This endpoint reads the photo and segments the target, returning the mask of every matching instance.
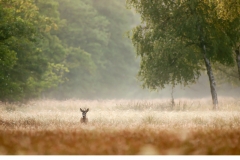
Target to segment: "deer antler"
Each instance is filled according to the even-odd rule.
[[[88,112],[89,111],[89,107],[88,109],[81,109],[80,107],[80,111],[83,112]]]

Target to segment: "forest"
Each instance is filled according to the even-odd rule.
[[[9,102],[48,97],[60,99],[75,98],[85,99],[98,98],[112,98],[123,97],[127,94],[128,86],[136,86],[136,75],[138,68],[138,63],[132,46],[130,40],[127,36],[127,32],[139,21],[132,11],[126,9],[124,0],[109,1],[105,0],[11,0],[1,0],[0,3],[0,66],[0,100]]]
[[[14,102],[42,98],[69,99],[73,98],[84,99],[142,98],[143,96],[157,98],[170,97],[171,92],[178,96],[191,96],[195,94],[210,96],[209,82],[207,72],[199,55],[200,51],[197,43],[200,36],[191,36],[199,34],[190,29],[200,23],[192,19],[201,19],[200,11],[189,15],[191,8],[206,3],[198,4],[191,1],[177,10],[175,9],[172,1],[166,2],[167,8],[162,5],[161,12],[157,11],[158,1],[150,1],[142,2],[118,0],[6,0],[0,0],[0,85],[0,102]],[[217,13],[221,21],[215,21],[216,25],[205,32],[203,27],[203,34],[208,35],[206,42],[212,46],[208,48],[210,54],[205,55],[211,59],[213,72],[219,93],[228,96],[228,91],[233,90],[230,96],[238,96],[239,90],[238,66],[235,58],[239,53],[239,17],[239,6],[227,1],[223,1],[217,5]],[[165,25],[156,23],[157,19],[164,22],[170,16],[177,21],[166,21]],[[179,22],[185,16],[191,17],[183,23]],[[222,34],[216,31],[225,29],[228,35]],[[201,12],[209,12],[212,8],[203,8]],[[142,54],[152,52],[152,51],[157,54],[150,56]],[[176,13],[166,12],[166,9],[176,10]],[[149,36],[143,37],[138,37],[141,32]],[[175,25],[180,25],[176,31],[171,27]],[[227,13],[227,7],[233,7],[232,11]],[[181,11],[186,9],[186,13],[179,17]],[[141,85],[149,90],[142,90]],[[148,33],[151,28],[153,36]],[[154,17],[159,14],[164,17]],[[183,87],[190,86],[190,90]],[[160,92],[149,92],[155,90]],[[148,11],[147,8],[154,8]],[[152,47],[154,43],[157,47]],[[222,28],[218,27],[224,24]],[[176,64],[172,64],[175,60]]]

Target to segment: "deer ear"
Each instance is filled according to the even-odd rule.
[[[89,107],[86,111],[88,112],[89,111]]]
[[[80,107],[80,111],[83,112],[83,111]]]

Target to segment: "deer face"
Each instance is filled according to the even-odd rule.
[[[80,108],[80,110],[82,113],[83,118],[85,119],[86,117],[86,115],[89,110],[89,108],[84,110]]]

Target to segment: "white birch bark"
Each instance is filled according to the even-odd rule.
[[[210,88],[212,97],[213,105],[213,110],[217,110],[218,108],[218,100],[216,88],[216,85],[214,77],[212,70],[211,64],[209,59],[207,58],[206,53],[206,48],[204,44],[203,47],[204,52],[203,56],[204,54],[204,59],[207,70],[208,78],[209,76]]]

